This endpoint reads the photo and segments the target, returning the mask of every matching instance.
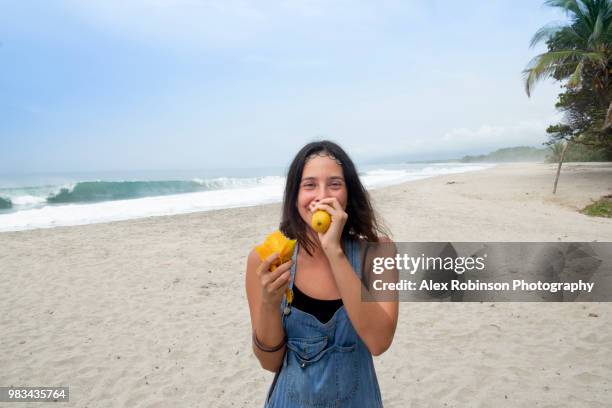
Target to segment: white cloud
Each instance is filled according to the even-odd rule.
[[[438,138],[433,138],[429,143],[428,148],[441,151],[457,151],[473,149],[481,150],[484,149],[493,149],[523,145],[533,146],[537,146],[544,142],[548,139],[546,129],[554,120],[548,121],[533,120],[529,121],[519,121],[515,124],[499,125],[484,124],[476,128],[455,128],[450,130]]]
[[[541,144],[547,140],[547,135],[545,131],[549,124],[554,123],[554,117],[549,121],[532,120],[528,121],[520,121],[515,124],[497,125],[484,124],[475,128],[454,128],[442,134],[426,137],[419,134],[407,135],[402,139],[394,137],[392,142],[374,144],[363,141],[350,147],[351,152],[357,156],[368,157],[400,156],[404,155],[408,158],[412,159],[421,155],[425,155],[431,158],[442,158],[447,155],[451,155],[456,152],[461,155],[466,152],[477,153],[485,153],[501,148],[519,146],[532,146],[541,147]]]
[[[516,143],[522,143],[529,144],[546,140],[546,136],[545,130],[548,125],[541,121],[522,121],[516,124],[505,126],[483,124],[483,125],[475,129],[459,128],[453,129],[443,135],[441,141],[452,145],[457,144],[471,145],[492,144],[507,143],[509,139]]]

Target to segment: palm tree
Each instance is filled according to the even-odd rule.
[[[547,25],[537,31],[531,42],[531,48],[545,40],[549,46],[549,51],[541,54],[532,59],[524,71],[526,92],[530,96],[535,83],[541,80],[552,76],[559,80],[568,79],[567,84],[568,88],[578,88],[582,83],[583,73],[587,70],[593,70],[593,87],[596,91],[604,93],[609,88],[610,80],[610,65],[612,54],[612,0],[546,0],[546,5],[563,9],[570,18],[570,23]]]
[[[612,126],[612,99],[610,94],[612,53],[612,0],[546,0],[546,5],[564,10],[571,20],[567,23],[547,25],[538,30],[531,41],[531,48],[545,40],[549,50],[533,58],[524,71],[525,87],[528,96],[530,96],[534,86],[538,81],[551,77],[560,80],[567,80],[566,87],[570,89],[579,89],[583,84],[583,80],[586,76],[592,82],[588,84],[603,107],[609,106],[601,130],[610,130]],[[567,146],[581,135],[576,135],[568,138],[565,148],[560,152],[559,163],[553,191],[555,193],[562,163]]]

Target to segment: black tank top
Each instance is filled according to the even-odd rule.
[[[313,298],[303,293],[294,283],[293,287],[294,297],[292,305],[297,308],[316,317],[321,323],[326,323],[332,318],[335,313],[343,304],[342,298],[327,300]]]

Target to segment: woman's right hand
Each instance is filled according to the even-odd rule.
[[[274,253],[264,260],[257,269],[257,275],[258,275],[262,291],[262,302],[264,305],[278,307],[280,303],[285,290],[288,286],[290,278],[290,269],[293,261],[290,260],[280,265],[273,271],[269,270],[272,263],[277,259],[279,255],[278,253]]]

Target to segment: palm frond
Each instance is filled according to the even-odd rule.
[[[570,27],[566,24],[558,23],[552,23],[540,28],[534,35],[531,40],[530,44],[530,48],[534,47],[539,43],[543,41],[551,38],[562,30]]]
[[[581,48],[586,48],[588,43],[588,36],[581,35],[573,26],[567,26],[559,31],[555,36],[564,43],[567,44],[572,44],[576,48],[580,49]]]
[[[588,39],[588,44],[592,47],[594,47],[596,43],[600,41],[602,36],[603,30],[603,24],[604,18],[603,13],[598,13],[596,19],[592,32]]]
[[[600,53],[580,50],[563,50],[559,51],[553,51],[541,54],[532,59],[529,63],[527,69],[523,70],[526,92],[529,97],[536,82],[552,76],[558,68],[566,67],[580,64],[581,60],[586,60],[593,63],[603,63],[605,59]]]
[[[552,7],[560,8],[567,12],[570,12],[574,14],[578,14],[582,12],[581,8],[582,6],[579,1],[575,0],[545,0],[545,5]]]

